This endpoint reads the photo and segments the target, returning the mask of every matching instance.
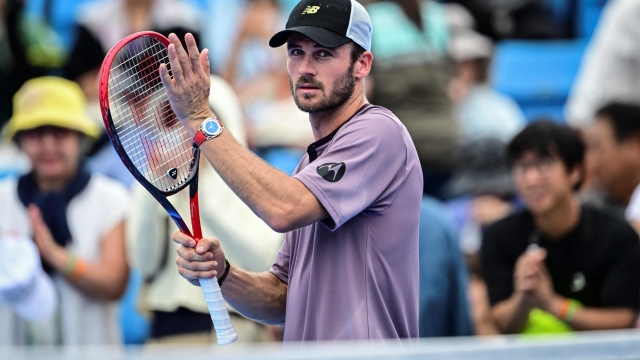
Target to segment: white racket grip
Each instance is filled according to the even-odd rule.
[[[218,344],[222,346],[230,344],[234,342],[239,338],[232,324],[216,277],[206,279],[198,279],[203,292],[209,311],[212,320],[215,328]]]

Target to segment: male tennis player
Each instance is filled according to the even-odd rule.
[[[198,243],[182,233],[174,233],[173,240],[181,244],[176,261],[181,275],[197,285],[197,279],[217,276],[225,299],[246,317],[268,324],[285,324],[284,341],[305,340],[409,338],[418,336],[418,231],[422,184],[422,176],[417,154],[407,130],[390,110],[368,104],[363,90],[373,59],[370,49],[372,28],[367,11],[354,0],[303,0],[292,10],[285,30],[274,35],[270,41],[272,48],[287,44],[289,72],[293,96],[299,108],[307,112],[316,139],[291,177],[269,166],[240,145],[215,117],[208,106],[209,80],[208,50],[199,53],[193,37],[186,36],[187,54],[175,35],[170,36],[169,57],[174,78],[170,78],[164,64],[159,70],[174,111],[209,161],[235,193],[276,231],[286,232],[286,239],[270,272],[250,273],[228,263],[216,238],[205,238]]]

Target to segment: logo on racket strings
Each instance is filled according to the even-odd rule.
[[[167,177],[168,175],[171,179],[176,180],[178,175],[178,171],[177,168],[173,168],[167,171]]]
[[[329,182],[336,182],[340,180],[343,176],[346,170],[346,165],[343,161],[339,163],[329,163],[323,164],[317,167],[317,173],[325,180]]]

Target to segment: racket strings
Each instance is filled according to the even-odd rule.
[[[120,79],[118,83],[111,84],[109,85],[115,87],[124,83],[134,85],[144,79],[139,77],[139,73],[132,71],[131,75],[125,78]],[[112,68],[111,71],[120,71],[116,69],[122,68],[122,66],[126,65],[130,67],[134,64],[135,56],[125,60],[124,62],[117,66]],[[122,92],[127,91],[129,87],[127,87],[117,93],[109,94],[109,99],[112,99],[121,95],[122,95]],[[149,55],[154,57],[158,57],[160,59],[166,59],[168,62],[168,58],[162,56],[162,50]],[[140,80],[135,80],[134,78],[138,78]],[[133,69],[129,69],[130,72]],[[160,80],[158,76],[158,80]]]
[[[153,37],[145,36],[130,42],[121,49],[112,64],[109,77],[109,100],[113,122],[119,140],[127,155],[137,169],[153,186],[163,191],[169,191],[178,188],[190,178],[191,161],[193,157],[192,142],[186,131],[177,119],[170,106],[167,95],[159,76],[159,67],[161,63],[169,64],[166,47]]]

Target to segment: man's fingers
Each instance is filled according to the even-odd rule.
[[[550,279],[551,277],[548,271],[548,270],[544,264],[543,263],[540,267],[539,275],[545,277],[549,278]]]
[[[205,237],[198,241],[195,251],[199,254],[203,254],[207,252],[214,252],[220,249],[220,245],[219,241],[215,238],[211,237]]]
[[[218,264],[217,262],[212,260],[210,261],[189,261],[185,260],[182,256],[178,256],[175,261],[178,266],[179,267],[194,271],[210,271],[215,270]]]
[[[206,76],[208,77],[211,72],[210,71],[210,61],[208,55],[209,55],[209,51],[208,49],[204,49],[200,55],[200,59],[201,67]]]
[[[175,231],[172,235],[172,240],[177,243],[186,247],[188,247],[192,248],[196,245],[196,241],[191,237],[187,235],[180,231]]]
[[[206,252],[202,254],[199,254],[192,248],[181,246],[176,249],[177,254],[181,257],[187,261],[194,261],[201,262],[210,261],[214,259],[213,253],[210,252]]]
[[[201,76],[205,72],[202,70],[202,66],[200,62],[200,52],[198,49],[195,39],[191,33],[187,33],[185,36],[185,42],[187,47],[189,59],[190,59],[191,65],[193,71],[196,75]]]
[[[169,61],[171,65],[172,73],[173,77],[177,84],[184,82],[184,73],[176,51],[176,48],[174,44],[169,44],[168,49],[168,55]]]
[[[195,271],[187,269],[180,267],[178,267],[178,271],[181,276],[188,280],[193,284],[194,284],[193,280],[195,280],[207,278],[212,278],[216,276],[217,274],[215,270],[209,271]]]
[[[42,214],[40,210],[36,205],[32,204],[31,203],[28,207],[28,213],[29,217],[32,222],[32,223],[40,225],[38,224],[43,221],[42,217]]]
[[[172,33],[169,38],[174,49],[178,60],[181,66],[182,74],[183,78],[186,79],[190,77],[193,73],[190,61],[189,56],[183,47],[179,39],[176,35]],[[172,70],[173,68],[173,62],[172,64]]]
[[[162,82],[167,92],[172,93],[173,91],[173,85],[174,87],[173,81],[169,73],[167,66],[164,63],[160,65],[159,71],[159,75]]]

